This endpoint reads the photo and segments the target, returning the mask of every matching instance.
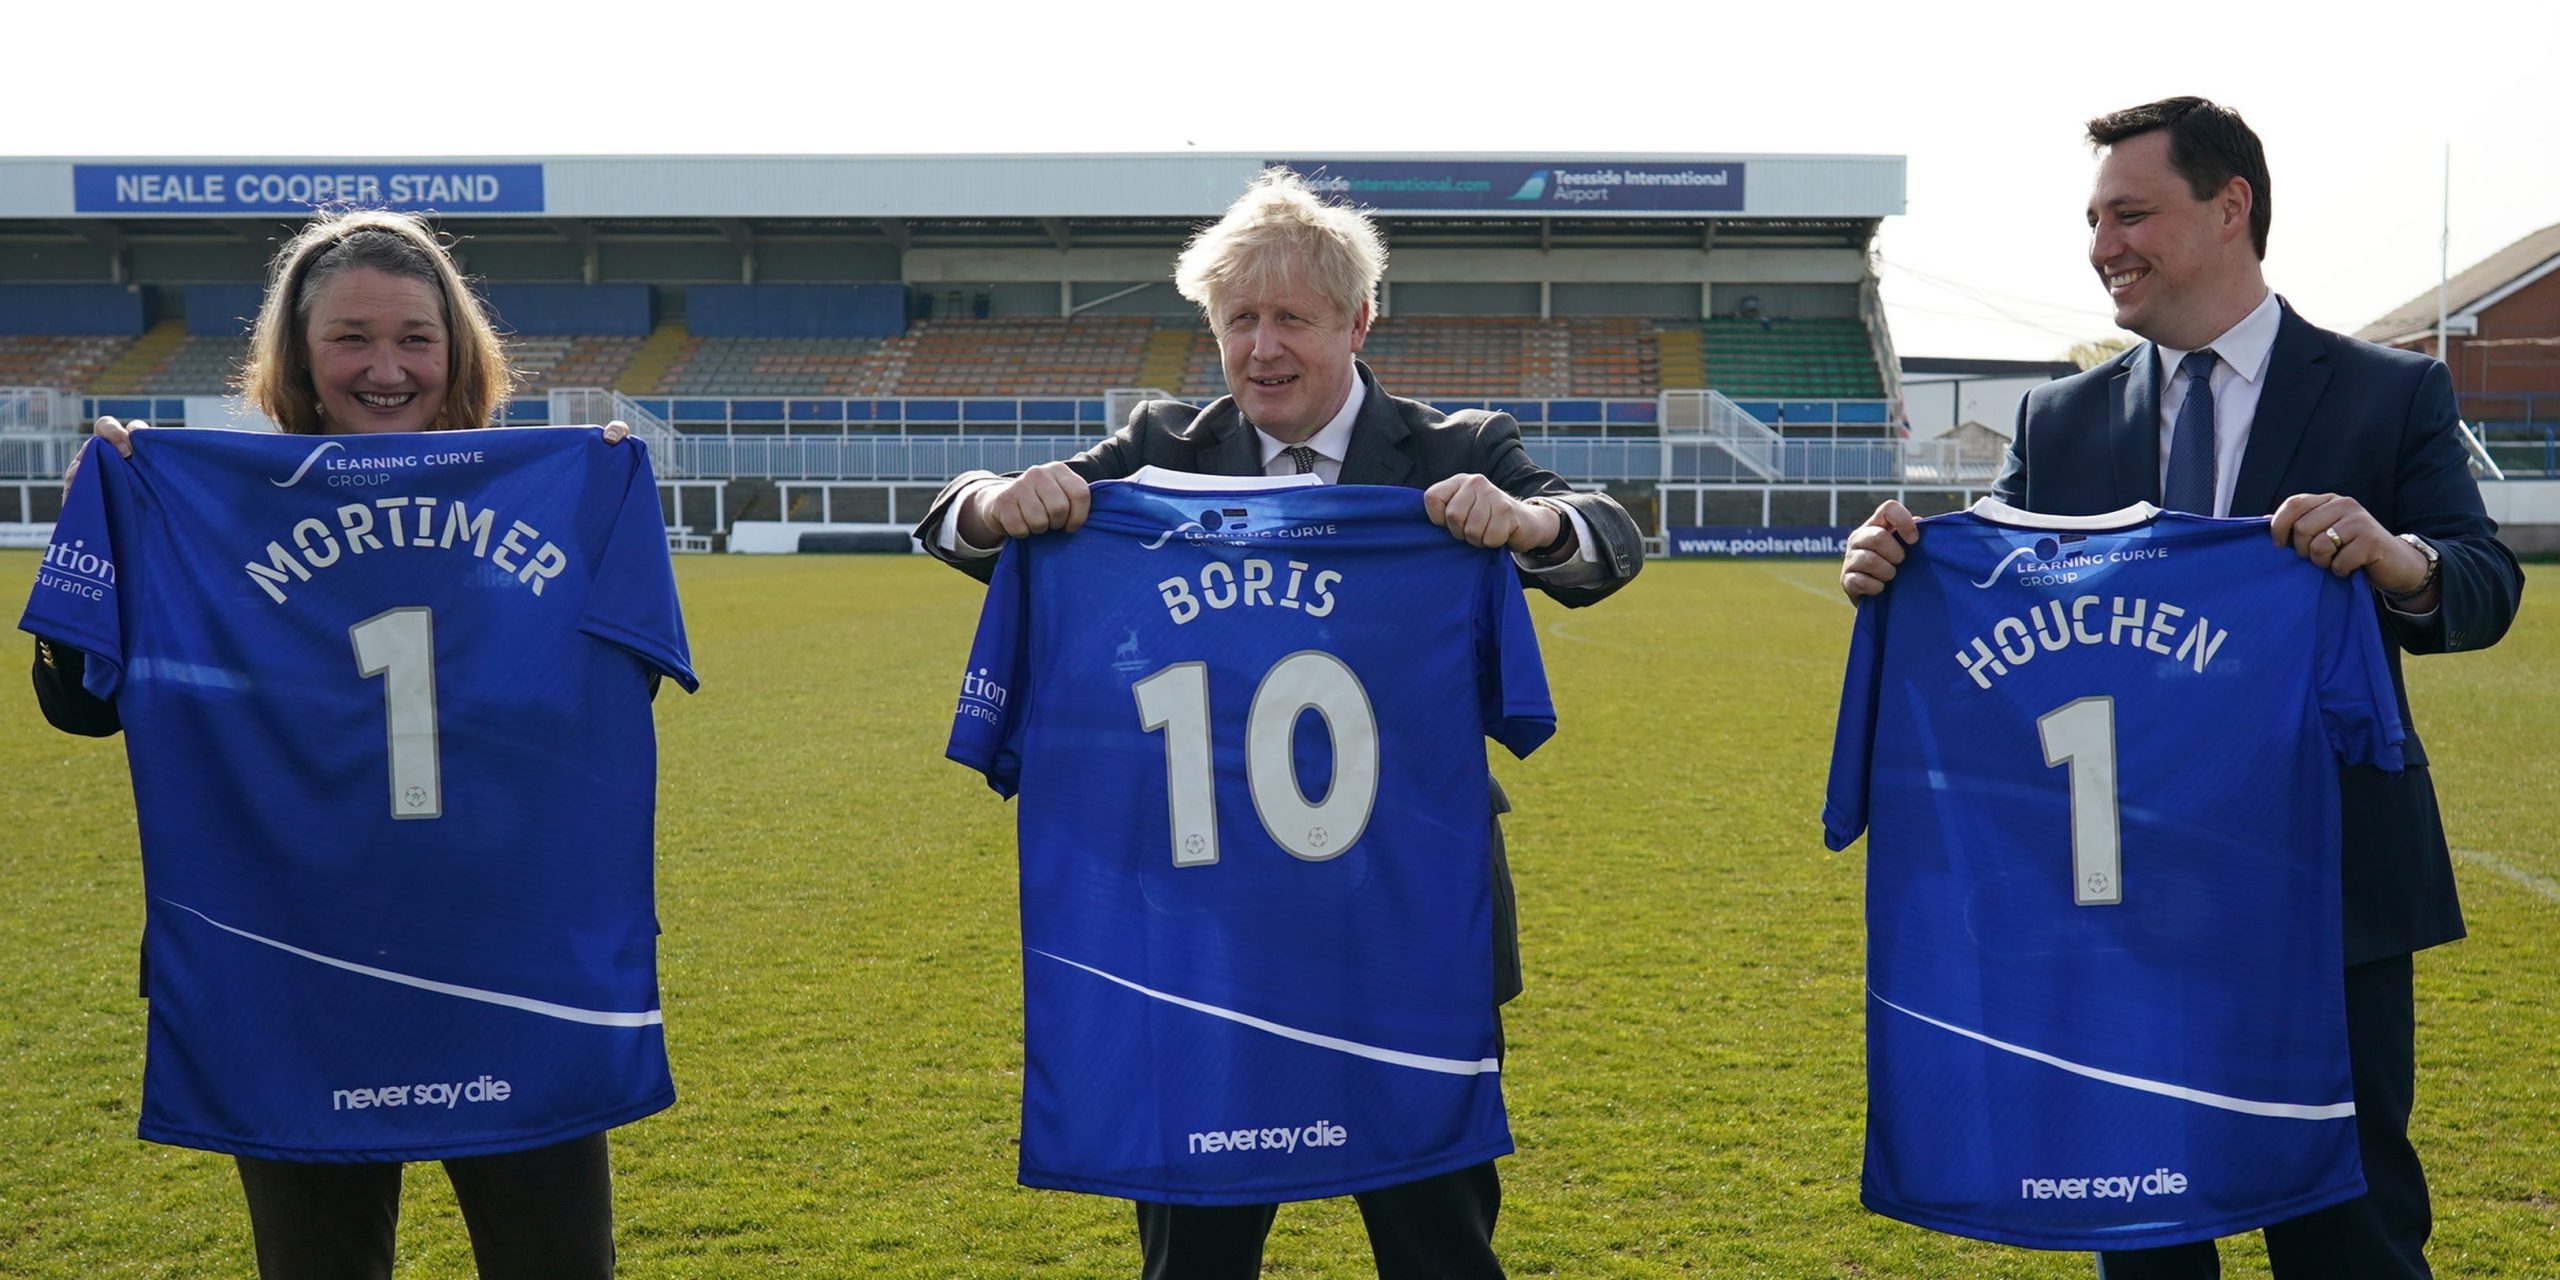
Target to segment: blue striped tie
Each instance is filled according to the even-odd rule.
[[[2209,380],[2217,358],[2211,349],[2192,352],[2182,360],[2178,372],[2188,379],[2187,392],[2174,423],[2171,449],[2164,482],[2162,504],[2166,509],[2210,516],[2215,514],[2217,482],[2215,407]]]

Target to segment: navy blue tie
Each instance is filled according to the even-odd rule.
[[[2188,379],[2187,391],[2174,423],[2170,453],[2164,481],[2162,506],[2166,509],[2210,516],[2215,512],[2217,480],[2215,407],[2209,380],[2218,356],[2207,348],[2188,354],[2179,365],[2179,374]]]

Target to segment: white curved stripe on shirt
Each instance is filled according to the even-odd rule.
[[[1889,1001],[1869,988],[1868,994],[1879,1003],[1910,1017],[2001,1050],[2106,1083],[2238,1113],[2283,1119],[2328,1120],[2354,1116],[2354,1101],[2326,1104],[2303,1104],[2270,1102],[2234,1097],[2100,1069],[2016,1045],[1919,1013]]]
[[[1472,1060],[1434,1057],[1370,1045],[1295,1028],[1235,1011],[1154,990],[1102,970],[1048,952],[1026,948],[1034,953],[1095,975],[1157,1000],[1264,1031],[1287,1039],[1388,1064],[1454,1075],[1492,1074],[1500,1071],[1497,1057]]]
[[[161,899],[169,905],[184,910],[229,933],[315,962],[378,979],[437,993],[516,1009],[569,1022],[612,1027],[637,1027],[663,1024],[662,1010],[653,1008],[643,1012],[620,1012],[579,1008],[514,995],[436,981],[338,959],[236,928],[172,900]]]

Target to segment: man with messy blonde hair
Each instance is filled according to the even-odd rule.
[[[1571,608],[1594,603],[1622,586],[1641,566],[1641,536],[1625,509],[1604,494],[1579,492],[1528,457],[1511,416],[1472,409],[1451,414],[1386,394],[1356,356],[1367,338],[1386,261],[1384,240],[1366,214],[1319,201],[1297,175],[1276,168],[1263,173],[1219,220],[1192,239],[1176,265],[1176,285],[1202,311],[1216,338],[1229,393],[1203,408],[1171,401],[1143,402],[1113,436],[1069,459],[1008,476],[969,472],[946,486],[915,532],[931,552],[984,581],[1004,539],[1079,529],[1090,511],[1089,483],[1128,476],[1145,466],[1223,476],[1315,476],[1324,482],[1421,488],[1428,517],[1471,546],[1509,549],[1523,581]],[[1486,1163],[1357,1196],[1382,1279],[1502,1276],[1491,1243],[1501,1193],[1495,1164]],[[1148,1280],[1247,1280],[1256,1275],[1276,1205],[1198,1206],[1139,1202],[1135,1212]],[[1497,1005],[1521,990],[1514,901],[1498,821],[1492,821],[1493,989]],[[1497,785],[1490,790],[1494,814],[1509,808]]]
[[[1267,285],[1304,284],[1346,314],[1375,308],[1378,283],[1386,267],[1387,249],[1373,221],[1354,210],[1321,202],[1294,173],[1278,168],[1266,170],[1220,221],[1197,235],[1176,261],[1175,284],[1180,295],[1210,313],[1217,293],[1252,292]],[[1274,280],[1273,273],[1304,278]]]

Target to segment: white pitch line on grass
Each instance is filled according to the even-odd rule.
[[[2458,848],[2452,851],[2462,861],[2494,873],[2549,901],[2560,902],[2560,882],[2515,865],[2496,855],[2485,851]]]
[[[1811,586],[1787,575],[1775,566],[1761,566],[1763,572],[1775,577],[1790,587],[1854,610],[1854,604],[1850,602],[1844,593],[1837,589],[1836,581],[1831,589],[1827,590]]]

